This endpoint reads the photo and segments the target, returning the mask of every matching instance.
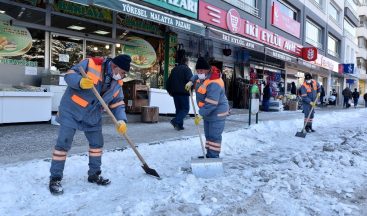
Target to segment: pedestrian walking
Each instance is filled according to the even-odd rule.
[[[218,158],[221,150],[222,134],[224,129],[226,116],[229,116],[229,106],[224,87],[224,82],[221,77],[220,70],[213,66],[211,67],[203,57],[199,57],[196,66],[197,75],[194,75],[186,85],[186,89],[189,91],[195,82],[196,99],[199,109],[199,116],[195,117],[195,124],[198,125],[203,118],[204,120],[204,127],[206,142],[206,151],[207,149],[206,158]]]
[[[120,55],[112,59],[108,58],[91,58],[85,59],[66,72],[65,79],[68,86],[61,100],[58,114],[56,119],[60,125],[58,137],[54,149],[51,163],[49,189],[52,194],[57,195],[64,193],[61,183],[67,154],[71,147],[76,130],[83,131],[89,143],[89,159],[88,182],[100,185],[106,185],[110,184],[110,180],[101,176],[102,152],[103,145],[102,126],[102,107],[91,90],[94,86],[95,87],[111,110],[118,121],[117,131],[122,134],[126,133],[127,128],[126,124],[127,120],[125,110],[124,96],[122,89],[122,80],[127,72],[129,72],[131,59],[129,55]],[[86,72],[88,77],[84,78],[79,71],[81,66]]]
[[[349,87],[346,87],[342,92],[342,94],[344,98],[343,107],[348,108],[350,107],[349,100],[350,99],[352,98],[352,93]]]
[[[366,92],[363,97],[365,101],[365,107],[367,107],[367,92]]]
[[[190,111],[189,99],[190,93],[185,90],[185,86],[190,80],[193,75],[191,69],[187,65],[187,59],[183,54],[178,60],[178,65],[173,68],[167,81],[167,90],[169,94],[173,97],[176,111],[175,114],[175,118],[171,119],[170,123],[171,123],[173,127],[177,130],[184,130],[183,123],[184,125],[184,119]]]
[[[316,81],[312,79],[312,75],[308,73],[307,72],[305,76],[305,80],[301,88],[301,94],[303,105],[303,110],[305,118],[304,120],[305,122],[305,129],[308,133],[311,132],[315,132],[315,131],[312,126],[313,121],[314,117],[314,110],[313,108],[311,115],[310,113],[313,106],[314,109],[316,106],[316,101],[317,96],[320,96],[320,86]],[[309,115],[309,113],[311,118],[307,119]]]
[[[264,112],[265,111],[269,111],[269,109],[270,99],[272,94],[271,89],[269,83],[269,81],[265,86],[263,90],[263,99],[262,104]]]
[[[291,85],[291,94],[292,94],[296,95],[297,93],[297,88],[295,82],[292,82]]]
[[[352,96],[354,104],[354,108],[356,108],[358,104],[358,99],[359,101],[360,94],[357,90],[357,88],[355,88],[353,94],[352,92]]]
[[[321,106],[324,106],[324,102],[325,92],[323,85],[320,85],[320,102]]]

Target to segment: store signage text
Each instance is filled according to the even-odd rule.
[[[145,1],[158,6],[161,7],[171,10],[184,15],[192,17],[196,19],[197,17],[198,0],[143,0]]]
[[[1,59],[0,60],[0,64],[4,64],[17,65],[33,67],[37,67],[38,66],[38,62],[34,61],[21,60],[13,59],[9,59],[3,58]]]
[[[292,41],[286,39],[253,23],[249,21],[239,17],[239,13],[234,9],[230,9],[228,12],[207,3],[201,0],[199,3],[199,20],[219,27],[223,29],[229,30],[235,33],[255,40],[298,56],[301,57],[301,50],[302,46]]]
[[[311,61],[309,62],[315,65],[320,66],[320,67],[328,69],[335,72],[338,72],[338,65],[339,63],[324,56],[320,54],[317,54],[318,57],[317,58],[315,61]]]
[[[298,38],[300,37],[300,23],[294,20],[282,12],[281,12],[280,8],[279,3],[275,2],[273,2],[272,11],[272,25],[273,25]]]
[[[284,61],[296,63],[297,62],[297,58],[292,56],[290,56],[286,54],[284,54],[280,52],[270,49],[267,48],[266,51],[266,55],[272,56],[273,57]]]
[[[263,46],[258,44],[259,43],[252,42],[247,39],[243,39],[234,35],[228,34],[225,33],[217,30],[211,29],[210,29],[209,33],[209,37],[219,40],[220,40],[240,46],[248,49],[255,50],[261,52],[263,52],[264,48]]]
[[[112,12],[109,10],[92,6],[85,6],[64,1],[57,1],[57,3],[53,4],[53,6],[54,10],[60,12],[77,16],[81,17],[90,18],[96,20],[100,20],[112,23]]]
[[[152,21],[167,25],[184,30],[193,32],[199,34],[203,35],[205,34],[205,30],[204,26],[200,26],[192,24],[192,23],[181,20],[169,15],[157,11],[157,12],[140,7],[141,6],[131,4],[126,2],[122,0],[119,1],[119,6],[118,10],[124,13],[127,13],[134,16]],[[113,7],[112,2],[108,1],[98,1],[100,5],[106,6]]]

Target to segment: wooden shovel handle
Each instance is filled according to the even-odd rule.
[[[95,96],[96,96],[98,100],[101,104],[108,114],[112,119],[116,127],[118,126],[118,122],[111,110],[110,110],[108,106],[100,95],[99,93],[94,86],[93,86],[92,90]],[[138,157],[141,162],[145,165],[146,163],[142,156],[141,155],[136,148],[134,144],[127,135],[126,133],[122,135],[127,141],[130,146]],[[82,67],[79,67],[80,72],[84,78],[87,78],[87,75]]]

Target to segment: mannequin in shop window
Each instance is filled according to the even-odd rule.
[[[265,111],[269,111],[270,98],[271,98],[272,93],[269,83],[269,81],[265,86],[263,90],[263,101],[262,103],[264,112]]]

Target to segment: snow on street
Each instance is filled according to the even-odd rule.
[[[181,167],[190,167],[190,156],[198,156],[201,151],[198,137],[167,142],[156,145],[148,145],[140,144],[138,148],[150,167],[156,169],[163,179],[158,180],[145,174],[132,150],[104,152],[102,174],[113,182],[107,187],[98,186],[87,182],[88,155],[75,155],[68,157],[62,183],[65,191],[63,196],[52,196],[48,190],[48,181],[50,162],[46,160],[37,160],[21,163],[0,166],[0,195],[0,215],[132,215],[136,216],[145,215],[278,215],[367,215],[367,138],[366,123],[367,109],[358,109],[353,111],[333,112],[320,114],[316,113],[314,127],[318,132],[306,135],[306,139],[295,137],[295,133],[301,129],[303,119],[300,113],[299,120],[269,121],[254,125],[247,129],[242,129],[224,134],[221,155],[224,161],[225,176],[214,179],[200,179],[188,173],[181,171]]]

